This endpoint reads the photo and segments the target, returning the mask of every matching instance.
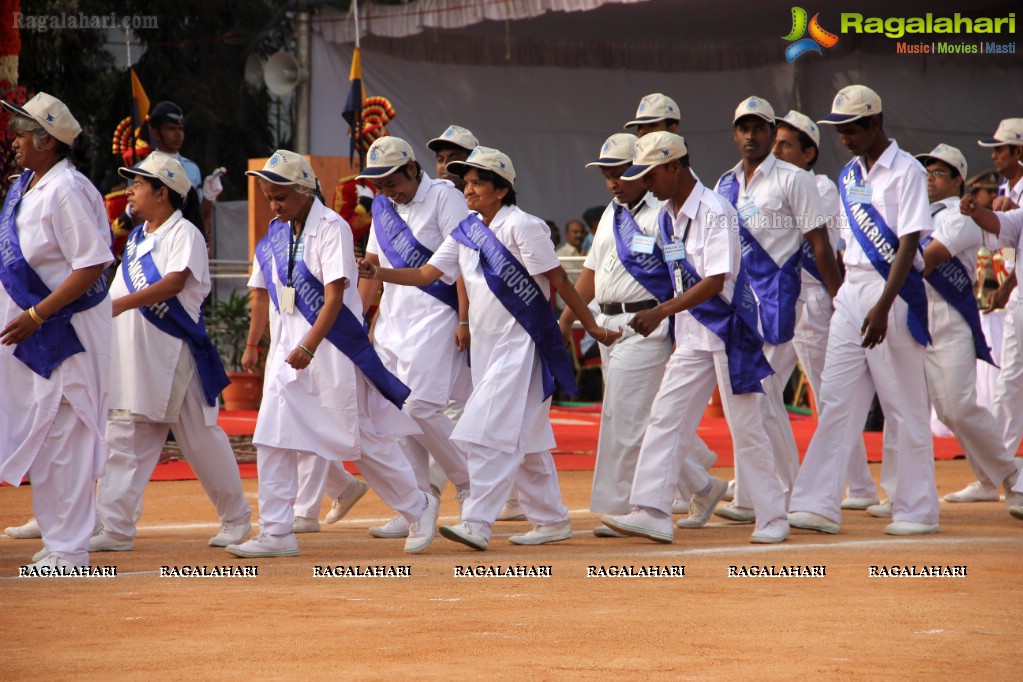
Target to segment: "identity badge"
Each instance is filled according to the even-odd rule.
[[[736,208],[743,221],[747,221],[757,215],[759,211],[759,209],[752,197],[747,197],[738,202]]]
[[[685,260],[686,256],[685,251],[685,244],[681,241],[676,241],[665,244],[663,249],[665,260],[670,262],[675,261],[680,261]]]
[[[288,286],[281,287],[280,300],[280,311],[283,313],[290,313],[294,311],[295,305],[295,296],[296,292],[295,288]]]
[[[855,184],[848,187],[846,191],[847,197],[851,203],[869,204],[872,200],[872,193],[870,185],[857,185]]]
[[[633,236],[631,244],[631,250],[633,253],[652,254],[657,239],[653,236],[640,234],[638,233]]]

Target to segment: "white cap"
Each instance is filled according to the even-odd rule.
[[[184,168],[178,160],[166,154],[158,152],[153,152],[137,166],[132,168],[122,167],[118,169],[118,174],[127,179],[131,179],[138,175],[157,179],[183,198],[187,195],[192,186]]]
[[[1005,145],[1018,145],[1023,146],[1023,118],[1009,118],[1001,121],[993,137],[983,139],[978,141],[979,145],[985,147],[993,147]]]
[[[476,146],[465,161],[453,161],[447,164],[446,171],[461,176],[465,174],[470,167],[492,171],[509,182],[509,184],[514,185],[515,173],[512,163],[509,157],[499,150],[482,146]]]
[[[658,131],[644,136],[637,141],[635,145],[632,166],[624,172],[622,178],[637,178],[642,176],[655,166],[686,156],[688,151],[683,137],[666,131]]]
[[[945,144],[939,144],[932,150],[925,154],[918,154],[915,156],[925,167],[929,164],[931,160],[939,160],[956,169],[965,182],[968,167],[966,159],[959,149]]]
[[[791,127],[804,133],[819,147],[820,143],[820,135],[818,126],[807,116],[795,110],[790,110],[785,116],[775,119],[776,124],[783,123]]]
[[[2,102],[3,106],[11,112],[25,116],[38,122],[49,135],[70,146],[81,132],[82,128],[64,103],[47,93],[40,92],[22,106],[17,105],[7,102]]]
[[[387,136],[375,140],[367,152],[366,159],[366,166],[357,178],[362,179],[366,178],[371,179],[386,176],[406,165],[410,161],[415,161],[415,155],[410,145],[402,139],[392,136]]]
[[[773,125],[775,121],[775,113],[771,104],[764,99],[756,96],[751,96],[739,103],[735,111],[733,119],[733,124],[745,116],[757,116]]]
[[[617,166],[631,163],[636,142],[640,138],[630,133],[618,133],[610,136],[604,143],[601,148],[599,157],[596,161],[586,164],[586,167],[603,166]]]
[[[864,117],[882,113],[882,103],[880,97],[871,89],[862,85],[850,85],[840,90],[834,99],[831,113],[816,122],[823,125],[837,125],[849,122]]]
[[[678,105],[672,99],[661,93],[653,93],[643,97],[637,109],[635,120],[626,123],[624,127],[629,127],[669,119],[680,120],[680,111]]]
[[[287,185],[294,184],[311,189],[317,189],[318,182],[310,163],[305,157],[289,150],[277,150],[267,161],[262,170],[256,171],[247,171],[246,175],[259,177],[276,185]]]
[[[457,125],[450,125],[440,136],[427,142],[427,147],[432,151],[436,152],[441,144],[447,144],[456,146],[464,149],[470,152],[480,144],[472,132],[465,128]]]

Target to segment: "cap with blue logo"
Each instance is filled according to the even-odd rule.
[[[451,145],[462,148],[469,152],[479,145],[478,140],[472,132],[465,128],[457,125],[450,125],[440,136],[427,142],[427,147],[432,151],[436,152],[445,145]]]
[[[882,104],[881,99],[877,93],[868,87],[861,85],[850,85],[840,90],[834,99],[831,113],[816,122],[822,125],[839,125],[853,121],[860,118],[876,115],[882,113]]]
[[[794,110],[790,110],[784,117],[775,117],[776,124],[785,124],[793,128],[806,134],[812,140],[815,145],[820,146],[820,135],[818,126],[806,115]]]
[[[603,143],[597,160],[586,164],[586,167],[595,167],[617,166],[631,163],[636,142],[640,138],[630,133],[618,133],[612,135]]]
[[[182,164],[175,158],[159,152],[153,152],[137,166],[132,168],[122,167],[118,169],[118,174],[127,179],[132,179],[136,176],[141,175],[159,180],[170,189],[182,197],[186,197],[192,185]]]
[[[750,96],[739,104],[735,111],[733,119],[733,125],[745,116],[756,116],[774,125],[775,119],[775,113],[771,104],[764,99],[756,96]]]
[[[992,137],[983,139],[978,141],[979,145],[985,147],[995,147],[1005,145],[1010,145],[1023,146],[1023,118],[1009,118],[1001,121],[996,131]]]
[[[669,119],[680,120],[680,110],[674,100],[661,93],[652,93],[643,97],[638,107],[635,119],[625,124],[625,128]]]
[[[683,137],[666,131],[658,131],[644,136],[635,143],[632,166],[623,173],[622,178],[640,178],[655,166],[664,164],[673,160],[682,158],[689,153]]]
[[[453,161],[447,164],[446,170],[452,174],[463,176],[471,167],[491,171],[508,181],[510,185],[514,185],[515,173],[512,163],[509,157],[499,150],[482,146],[477,146],[465,161]]]
[[[966,159],[959,149],[946,144],[939,144],[932,150],[925,154],[914,155],[925,167],[935,160],[941,161],[958,171],[961,177],[966,178],[968,168]]]
[[[29,118],[39,123],[49,135],[70,146],[81,132],[82,128],[64,103],[52,96],[44,92],[40,92],[22,106],[5,101],[0,103],[3,107],[12,112]]]
[[[366,165],[357,179],[373,179],[389,175],[400,168],[406,166],[409,161],[415,161],[415,155],[410,145],[402,139],[392,136],[378,138],[370,147],[366,156]]]
[[[317,189],[318,182],[310,163],[305,157],[289,150],[277,150],[266,162],[263,169],[258,171],[247,171],[245,175],[258,177],[274,184],[281,185],[296,185],[310,189]]]

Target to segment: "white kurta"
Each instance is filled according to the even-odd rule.
[[[271,301],[269,317],[272,341],[265,372],[263,397],[253,440],[256,445],[312,452],[329,459],[360,459],[362,451],[358,428],[374,428],[377,434],[407,435],[419,432],[414,423],[376,390],[348,358],[325,338],[318,348],[315,357],[307,368],[297,371],[285,362],[288,354],[303,342],[311,326],[297,309],[290,313],[278,313]],[[357,275],[351,230],[342,218],[315,199],[301,237],[304,244],[303,259],[311,274],[325,284],[344,278],[348,280],[343,297],[344,305],[361,321],[363,311],[356,287]],[[255,261],[249,284],[250,288],[266,288],[265,275]],[[275,266],[272,279],[279,296],[283,286]]]
[[[412,399],[445,406],[450,399],[465,400],[471,388],[466,353],[457,350],[454,339],[458,318],[457,311],[417,287],[385,285],[374,332],[374,344],[386,366],[412,389]],[[431,251],[435,251],[452,231],[469,213],[463,195],[448,181],[431,179],[424,173],[416,194],[408,204],[394,206],[397,213],[406,223],[417,241]],[[374,223],[365,252],[378,255],[382,267],[394,268],[380,247],[376,235],[377,227]],[[452,396],[452,389],[460,388],[458,395]]]
[[[109,296],[99,304],[72,317],[71,323],[86,352],[68,357],[46,380],[14,357],[15,346],[0,346],[0,371],[5,399],[0,402],[0,479],[17,486],[40,452],[62,400],[67,401],[95,437],[92,443],[79,443],[82,457],[90,458],[94,477],[102,475],[107,453],[102,437],[106,417],[111,357],[111,304]],[[50,290],[54,290],[77,269],[112,264],[111,235],[101,197],[92,184],[65,159],[49,170],[23,198],[16,215],[18,236],[25,259]],[[5,326],[23,311],[0,285],[0,326]]]
[[[127,311],[115,318],[113,324],[113,338],[119,359],[112,369],[110,410],[122,410],[154,422],[166,423],[176,421],[184,396],[184,389],[191,380],[197,380],[194,363],[186,342],[162,331],[144,318],[138,308]],[[199,229],[175,211],[156,231],[146,234],[139,248],[151,248],[150,254],[161,277],[187,269],[191,272],[184,288],[176,297],[194,322],[199,319],[202,304],[211,287],[206,243]],[[124,263],[119,266],[111,287],[111,296],[116,299],[130,294],[124,279]],[[216,425],[219,407],[205,405],[203,412],[206,425]],[[176,371],[189,379],[174,387]],[[178,366],[185,363],[184,371]]]
[[[540,358],[532,339],[491,291],[485,280],[477,252],[448,237],[429,262],[444,273],[444,281],[452,282],[461,274],[469,297],[473,391],[451,439],[481,445],[505,452],[529,453],[546,451],[556,446],[549,418],[550,398],[544,400]],[[547,278],[541,274],[560,266],[546,223],[514,206],[504,206],[496,214],[490,226],[496,236],[533,277],[545,298],[550,299],[550,288]]]

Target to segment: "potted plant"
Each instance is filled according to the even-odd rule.
[[[231,382],[222,392],[225,410],[257,410],[262,396],[262,352],[267,346],[265,338],[260,339],[261,360],[256,373],[245,372],[240,363],[246,346],[250,322],[249,291],[234,290],[227,299],[211,298],[205,310],[205,320],[208,334],[219,353]]]

